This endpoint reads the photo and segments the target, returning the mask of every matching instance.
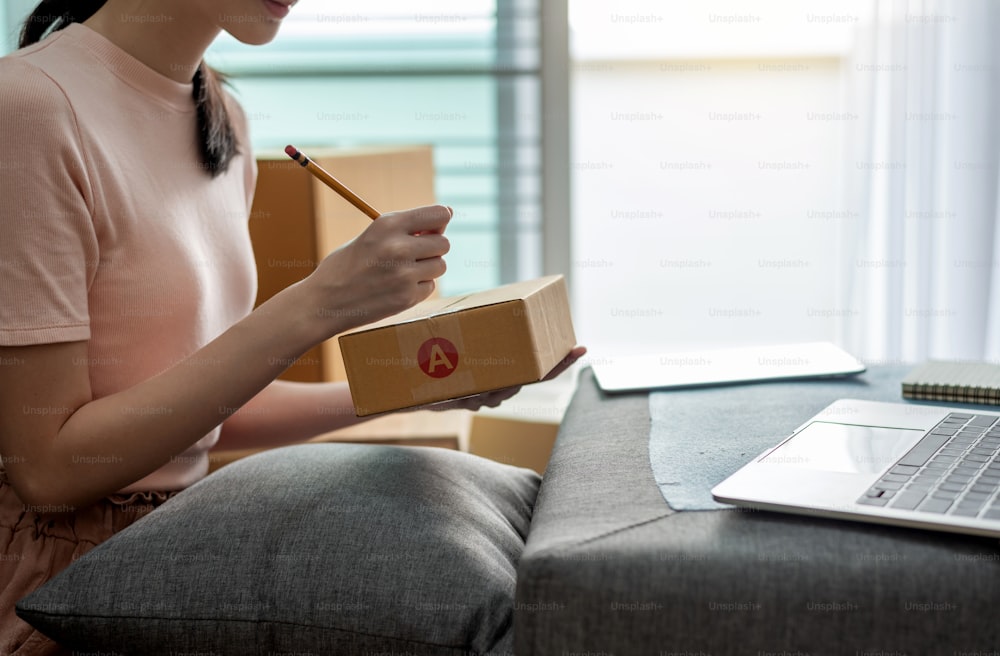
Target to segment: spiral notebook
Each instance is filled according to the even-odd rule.
[[[981,362],[929,361],[912,370],[902,381],[902,396],[907,399],[992,405],[1000,405],[1000,365]]]

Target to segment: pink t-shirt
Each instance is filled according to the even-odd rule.
[[[226,173],[213,179],[200,164],[192,84],[180,84],[152,70],[86,26],[76,23],[0,61],[0,344],[10,346],[87,340],[91,386],[95,398],[107,396],[146,380],[192,354],[251,311],[256,292],[256,274],[247,226],[256,173],[242,110],[229,98],[230,115],[240,136],[240,152]],[[205,476],[208,451],[218,439],[218,428],[162,468],[122,490],[181,489]],[[168,407],[134,408],[134,414],[167,414],[176,410]]]

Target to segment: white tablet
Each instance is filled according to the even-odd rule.
[[[605,358],[591,365],[599,386],[605,391],[611,392],[653,389],[693,387],[736,383],[854,375],[865,371],[865,365],[851,355],[829,342],[802,343],[628,356]]]

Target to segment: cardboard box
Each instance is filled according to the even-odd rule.
[[[584,365],[580,361],[556,379],[524,388],[520,393],[495,408],[483,408],[472,414],[467,452],[504,463],[533,469],[540,474],[544,474],[562,421],[576,391],[578,374]]]
[[[469,439],[469,453],[491,459],[505,464],[532,469],[541,475],[544,473],[559,430],[559,423],[520,420],[477,413],[472,418]]]
[[[561,361],[575,345],[565,279],[559,275],[511,284],[464,296],[430,299],[400,314],[340,336],[339,341],[357,416],[362,416],[452,399],[515,385],[539,381]]]

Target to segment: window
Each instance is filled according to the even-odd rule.
[[[841,190],[844,118],[843,74],[852,44],[851,8],[827,3],[772,0],[751,3],[723,0],[689,3],[628,0],[613,3],[570,0],[572,50],[573,304],[580,339],[596,356],[826,339],[834,341],[837,312],[837,213],[843,211]]]

